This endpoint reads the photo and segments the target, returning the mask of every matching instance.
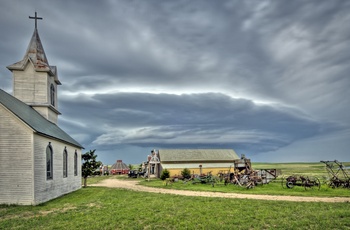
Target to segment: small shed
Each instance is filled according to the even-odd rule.
[[[119,174],[119,175],[122,174],[128,174],[130,169],[129,168],[126,164],[121,161],[123,160],[117,160],[115,164],[112,165],[110,170],[110,174],[114,175]]]

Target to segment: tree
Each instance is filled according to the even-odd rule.
[[[97,155],[95,155],[95,150],[89,150],[91,151],[84,153],[86,154],[82,154],[82,160],[84,161],[82,165],[82,176],[84,179],[84,187],[88,186],[87,185],[87,178],[92,175],[93,175],[94,171],[100,167],[101,163],[102,162],[97,162],[96,159]]]
[[[184,179],[188,179],[191,178],[191,174],[189,169],[188,168],[184,168],[181,172],[181,174]]]
[[[165,179],[170,177],[170,173],[167,169],[163,169],[163,170],[160,177],[161,180],[165,180]]]
[[[135,167],[131,164],[128,165],[129,169],[129,170],[133,170],[134,168]]]

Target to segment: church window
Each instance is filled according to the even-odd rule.
[[[50,180],[48,179],[53,179],[53,152],[52,147],[50,141],[49,144],[46,149],[46,165],[47,179]]]
[[[51,105],[54,106],[55,106],[55,88],[53,84],[51,84],[50,89],[50,97]]]
[[[78,156],[77,151],[75,151],[74,156],[74,175],[77,176],[78,174],[78,164],[77,166],[78,162]]]
[[[68,159],[67,161],[68,157],[68,154],[66,148],[65,148],[63,152],[63,177],[67,177],[68,173],[68,166],[67,168],[68,164]]]

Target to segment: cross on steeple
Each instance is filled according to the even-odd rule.
[[[29,19],[35,19],[35,29],[37,29],[37,22],[38,18],[40,20],[44,19],[41,17],[37,17],[37,12],[35,12],[35,16],[33,17],[29,16]]]

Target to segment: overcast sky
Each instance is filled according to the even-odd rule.
[[[88,150],[95,149],[99,159],[106,164],[111,164],[120,158],[126,163],[142,163],[152,149],[173,148],[230,148],[254,161],[267,162],[295,162],[329,160],[350,161],[350,1],[324,0],[263,1],[161,0],[80,1],[26,0],[0,0],[0,88],[12,93],[12,73],[5,67],[22,59],[34,30],[34,20],[27,19],[37,11],[42,20],[38,21],[38,30],[50,65],[57,66],[59,79],[63,84],[58,88],[60,117],[59,125]]]

